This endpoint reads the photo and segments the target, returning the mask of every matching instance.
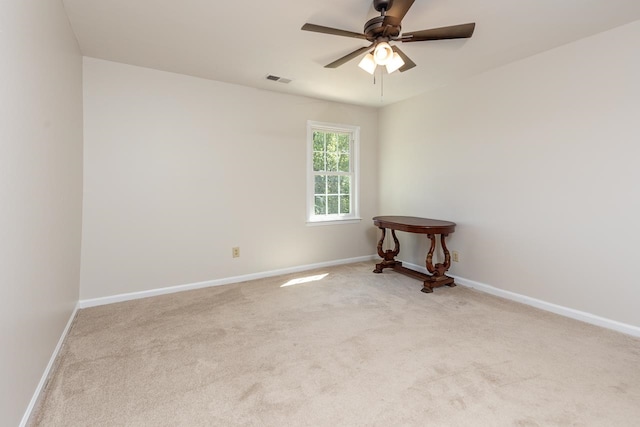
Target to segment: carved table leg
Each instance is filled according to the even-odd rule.
[[[445,257],[445,263],[437,263],[434,267],[433,262],[433,255],[436,245],[436,240],[435,235],[431,234],[427,235],[431,242],[430,248],[426,258],[426,266],[431,276],[424,281],[422,292],[429,293],[433,292],[434,287],[446,285],[450,287],[456,286],[453,278],[445,275],[450,266],[450,254],[446,246],[445,239],[448,234],[441,234],[441,244]]]
[[[383,269],[402,265],[401,261],[396,261],[395,258],[398,254],[400,250],[400,245],[395,233],[395,230],[391,230],[394,243],[394,249],[383,251],[383,243],[385,238],[386,232],[386,228],[380,227],[382,231],[381,237],[378,243],[377,248],[378,255],[384,260],[380,263],[376,264],[376,268],[372,271],[375,273],[382,273]]]

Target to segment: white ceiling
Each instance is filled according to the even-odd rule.
[[[510,62],[640,19],[640,0],[416,0],[403,21],[402,29],[406,32],[470,22],[477,23],[473,38],[462,40],[431,41],[400,44],[401,48],[418,66],[408,71],[386,75],[374,85],[372,77],[357,67],[359,57],[336,69],[327,69],[322,66],[356,49],[368,45],[365,40],[301,31],[300,27],[306,22],[362,33],[365,21],[379,14],[373,9],[371,0],[269,0],[63,0],[83,55],[252,87],[362,105],[377,106],[386,105]],[[289,84],[265,80],[269,74],[293,79]]]

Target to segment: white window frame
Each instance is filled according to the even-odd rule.
[[[356,223],[360,221],[359,210],[359,170],[360,154],[359,150],[360,140],[360,126],[329,123],[308,120],[307,123],[307,225],[323,225]],[[351,134],[350,149],[350,166],[351,186],[350,190],[351,212],[347,214],[315,215],[315,174],[313,168],[313,132],[316,130],[327,132],[338,132]]]

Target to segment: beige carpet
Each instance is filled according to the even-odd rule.
[[[361,263],[81,310],[63,347],[58,365],[30,423],[37,426],[539,426],[640,426],[640,340],[461,287],[436,289],[433,294],[420,293],[421,282],[392,272],[372,274],[373,263]],[[325,279],[283,287],[290,279],[327,273]]]

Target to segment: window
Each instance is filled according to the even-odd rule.
[[[308,188],[307,192],[308,222],[319,224],[337,221],[348,221],[359,220],[358,213],[358,163],[359,127],[315,122],[309,121],[307,126],[308,152]]]

